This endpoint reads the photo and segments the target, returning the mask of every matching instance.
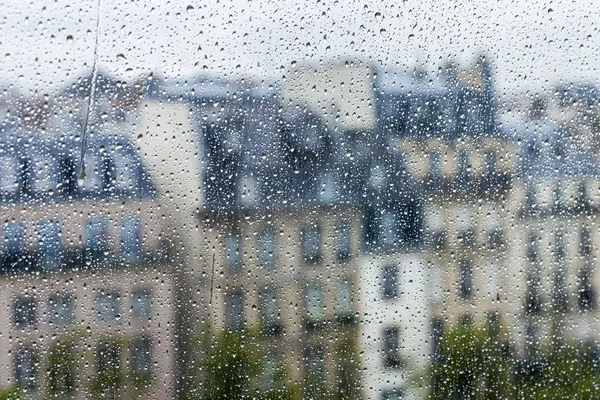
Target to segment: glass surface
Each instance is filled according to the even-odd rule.
[[[600,397],[600,100],[598,29],[600,10],[594,1],[534,1],[368,0],[208,1],[200,2],[57,0],[50,2],[7,2],[3,5],[0,77],[0,399],[315,400],[420,399],[592,399]]]

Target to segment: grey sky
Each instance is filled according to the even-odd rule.
[[[347,56],[367,60],[383,66],[411,66],[419,64],[433,70],[450,57],[462,63],[470,62],[475,54],[485,50],[496,64],[495,76],[500,91],[538,90],[562,80],[567,81],[582,80],[597,83],[597,66],[600,61],[600,11],[593,1],[494,1],[482,0],[466,2],[439,0],[375,1],[312,1],[296,0],[275,2],[263,0],[206,2],[185,1],[114,2],[102,0],[98,62],[101,67],[126,79],[131,79],[152,70],[173,77],[183,77],[201,73],[205,67],[210,73],[229,76],[240,75],[280,80],[293,60],[303,64],[334,60]],[[96,11],[96,1],[23,2],[10,0],[3,7],[5,11],[0,20],[0,53],[3,59],[0,69],[0,81],[13,82],[21,89],[47,91],[66,82],[92,65]]]

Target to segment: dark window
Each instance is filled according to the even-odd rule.
[[[152,314],[152,296],[150,290],[146,289],[138,289],[133,292],[132,297],[132,314],[135,319],[147,319],[151,318]]]
[[[400,389],[394,389],[392,390],[387,390],[382,392],[381,395],[381,400],[402,400],[403,398],[403,391]]]
[[[74,317],[73,302],[73,297],[66,295],[68,296],[54,296],[50,298],[49,305],[49,320],[50,324],[63,325],[69,324],[73,322]]]
[[[134,340],[131,350],[131,366],[134,374],[138,375],[147,376],[151,374],[152,360],[152,345],[150,337],[142,336],[144,337],[139,337]]]
[[[400,336],[400,332],[399,328],[395,327],[384,328],[383,335],[383,362],[385,367],[392,368],[396,368],[400,366],[399,342]]]
[[[577,297],[578,301],[578,305],[581,310],[589,310],[595,308],[595,293],[592,282],[592,269],[589,262],[586,259],[580,269],[578,283],[578,295]]]
[[[338,224],[336,231],[336,256],[339,261],[344,261],[348,260],[351,256],[351,230],[349,224],[345,223]]]
[[[469,154],[465,151],[460,151],[458,155],[457,164],[456,177],[458,184],[464,184],[469,182],[470,178],[470,174],[469,169],[470,169],[469,160]]]
[[[352,314],[353,310],[352,297],[352,283],[347,279],[343,279],[339,281],[338,286],[337,295],[338,311],[340,315],[348,315]]]
[[[271,289],[263,291],[260,295],[260,308],[263,327],[266,334],[279,334],[280,332],[281,324],[280,326],[278,307],[275,290]]]
[[[536,190],[535,186],[530,184],[526,186],[525,197],[523,207],[523,215],[531,215],[535,213],[537,209]]]
[[[473,282],[472,276],[473,272],[471,263],[467,261],[460,263],[459,289],[459,296],[463,299],[467,299],[471,298],[472,294],[472,290]]]
[[[239,270],[242,265],[240,235],[236,233],[231,233],[225,238],[226,260],[226,264],[228,269],[233,272]]]
[[[35,328],[37,321],[37,302],[32,298],[28,298],[22,297],[15,300],[14,305],[13,314],[14,312],[14,323],[17,328],[25,329],[28,328]]]
[[[123,217],[121,225],[121,254],[124,260],[132,264],[139,263],[141,260],[141,228],[139,218],[134,215]]]
[[[580,232],[580,245],[579,250],[581,255],[586,256],[590,255],[592,251],[592,244],[590,236],[590,231],[586,228],[582,228]]]
[[[108,224],[106,220],[102,219],[96,219],[87,221],[85,229],[85,244],[88,257],[92,260],[101,260],[106,258],[109,247],[109,241]]]
[[[386,210],[382,212],[379,223],[380,223],[379,230],[379,245],[385,249],[389,249],[393,247],[396,242],[398,234],[398,222],[394,213],[390,210]]]
[[[386,299],[395,298],[398,296],[399,288],[399,268],[394,265],[387,265],[383,267],[382,278],[383,298]]]
[[[267,268],[271,268],[275,267],[276,259],[276,240],[274,232],[271,228],[266,228],[259,232],[258,237],[258,258],[260,266]]]
[[[61,244],[60,227],[58,223],[53,221],[45,221],[38,223],[39,249],[39,261],[42,267],[49,270],[54,269],[60,266]]]
[[[488,233],[488,244],[492,249],[496,249],[500,247],[504,242],[504,235],[502,229],[499,227],[493,227]]]
[[[538,235],[534,232],[529,232],[527,240],[527,249],[526,247],[527,255],[527,260],[531,263],[538,263],[540,260],[540,255],[539,240]]]
[[[320,262],[322,257],[321,250],[321,234],[319,226],[309,226],[302,228],[301,233],[301,246],[304,262],[311,263],[315,263]]]
[[[15,351],[13,358],[16,385],[20,387],[30,389],[36,388],[37,384],[37,367],[35,361],[33,349],[22,348]]]
[[[459,241],[463,247],[471,247],[475,245],[476,239],[475,230],[471,228],[466,228],[468,229],[463,229],[459,234]]]
[[[431,152],[429,160],[429,172],[428,179],[429,185],[433,188],[437,188],[441,185],[442,179],[442,171],[441,156],[439,152]]]
[[[324,354],[322,346],[312,345],[308,345],[304,351],[304,356],[306,372],[309,373],[318,373],[324,371]]]
[[[3,268],[5,272],[10,272],[18,270],[21,266],[25,253],[25,229],[20,223],[10,222],[3,225]]]
[[[95,302],[96,313],[97,319],[101,322],[111,322],[117,320],[119,313],[119,302],[120,298],[118,293],[114,292],[101,292],[96,295]]]
[[[242,329],[244,321],[243,308],[243,295],[240,293],[231,293],[226,296],[226,309],[227,327],[229,330],[233,330]]]
[[[319,321],[323,320],[324,316],[323,301],[323,296],[320,284],[309,284],[306,286],[305,297],[305,302],[307,317],[308,321]]]
[[[445,248],[446,242],[446,234],[444,230],[435,230],[430,233],[430,245],[433,249],[440,250]]]

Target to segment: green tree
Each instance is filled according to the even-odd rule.
[[[289,382],[287,370],[283,364],[266,365],[264,361],[264,353],[263,349],[264,339],[257,329],[247,329],[232,331],[224,331],[216,333],[209,326],[191,347],[196,356],[191,361],[186,370],[187,385],[181,398],[187,400],[197,399],[210,400],[217,400],[228,399],[232,400],[245,399],[283,400],[297,398],[297,388]],[[265,378],[271,381],[265,383]]]
[[[513,371],[511,358],[504,348],[499,339],[499,328],[493,324],[483,327],[470,324],[460,324],[446,331],[441,339],[437,360],[431,368],[431,398],[436,399],[500,399],[512,398],[513,386],[512,381]]]

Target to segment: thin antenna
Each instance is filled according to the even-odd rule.
[[[87,108],[84,121],[83,132],[81,142],[80,162],[79,166],[78,181],[79,186],[83,186],[84,180],[86,175],[85,170],[84,159],[86,147],[86,141],[89,129],[88,125],[91,109],[93,105],[93,100],[95,92],[95,84],[97,76],[97,56],[99,41],[100,15],[100,10],[101,0],[97,0],[97,13],[95,39],[94,53],[92,73],[90,85],[91,85],[90,96],[89,94]]]

